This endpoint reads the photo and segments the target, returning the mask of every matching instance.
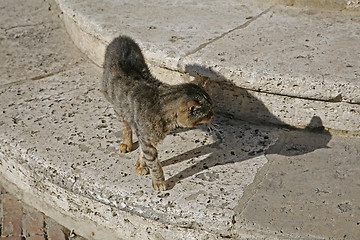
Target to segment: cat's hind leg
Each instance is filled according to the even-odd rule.
[[[122,127],[123,133],[123,141],[120,145],[120,152],[123,153],[130,152],[133,148],[132,130],[130,125],[128,122],[124,121],[122,121],[123,129]]]
[[[123,140],[119,147],[119,151],[122,153],[125,153],[130,152],[133,148],[133,142],[131,125],[126,121],[121,116],[116,109],[114,109],[116,114],[118,118],[121,122],[122,124]]]

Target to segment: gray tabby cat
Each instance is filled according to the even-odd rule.
[[[157,190],[166,190],[167,186],[155,146],[162,140],[172,128],[177,126],[188,127],[192,127],[199,123],[205,123],[209,122],[214,114],[212,107],[213,103],[211,98],[200,84],[192,83],[188,83],[177,85],[169,85],[161,82],[153,76],[150,72],[139,47],[131,38],[125,36],[121,36],[114,39],[106,49],[102,85],[104,94],[113,107],[123,125],[123,143],[120,144],[120,152],[126,153],[133,149],[132,131],[136,134],[141,152],[136,164],[136,170],[139,174],[143,175],[151,173],[153,187]]]

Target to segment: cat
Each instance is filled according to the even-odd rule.
[[[167,186],[155,146],[166,137],[167,133],[173,128],[178,126],[185,127],[192,127],[200,123],[209,123],[214,114],[212,99],[202,86],[206,83],[206,78],[197,78],[194,82],[175,85],[166,84],[160,81],[152,75],[145,61],[142,53],[137,43],[129,37],[125,36],[119,36],[112,41],[108,46],[105,53],[104,67],[102,81],[102,90],[106,98],[113,106],[115,112],[122,124],[123,128],[123,141],[120,145],[120,152],[125,153],[133,150],[133,143],[132,132],[136,134],[141,152],[136,164],[136,171],[141,175],[151,173],[153,189],[158,190],[167,190]]]

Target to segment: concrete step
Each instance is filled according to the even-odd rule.
[[[210,88],[217,101],[217,109],[228,113],[237,118],[255,122],[264,122],[305,128],[311,124],[315,127],[324,126],[331,131],[358,135],[360,130],[360,97],[360,41],[360,14],[359,9],[349,2],[348,9],[332,11],[322,11],[318,8],[311,9],[295,8],[272,2],[228,1],[224,5],[222,1],[199,2],[187,1],[175,2],[153,1],[149,2],[139,1],[126,2],[111,0],[101,1],[89,0],[85,2],[69,0],[57,0],[63,13],[63,18],[67,31],[74,42],[88,57],[101,67],[106,45],[119,34],[132,36],[140,45],[155,74],[164,82],[173,83],[185,82],[195,75],[204,75],[212,78]],[[320,118],[321,122],[310,122],[313,117]],[[329,6],[337,4],[341,1],[329,1]],[[219,86],[227,89],[219,92]],[[220,95],[226,91],[226,96]]]

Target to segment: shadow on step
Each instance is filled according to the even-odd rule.
[[[302,155],[323,148],[328,148],[327,145],[331,138],[331,134],[323,127],[321,118],[317,116],[313,116],[306,128],[302,129],[291,126],[283,122],[271,113],[260,100],[255,97],[247,90],[236,86],[224,77],[213,71],[198,65],[187,65],[186,70],[189,74],[194,76],[198,75],[210,78],[206,88],[214,100],[215,117],[212,121],[219,131],[216,135],[217,142],[199,147],[162,162],[163,167],[208,154],[206,158],[181,171],[167,180],[170,188],[173,188],[179,181],[200,173],[205,170],[215,166],[229,164],[248,160],[261,155],[274,154],[289,156]],[[254,123],[255,129],[248,131],[250,135],[247,138],[242,136],[241,131],[235,133],[231,128],[221,127],[232,123],[236,119]],[[243,146],[254,139],[256,138],[257,144],[250,146]],[[262,133],[263,126],[267,126],[267,133]],[[203,126],[198,126],[201,128],[207,128]],[[255,128],[259,125],[259,129]],[[274,137],[276,140],[274,144]]]

